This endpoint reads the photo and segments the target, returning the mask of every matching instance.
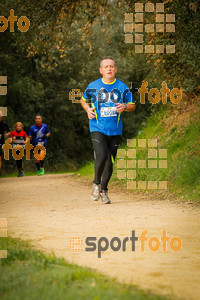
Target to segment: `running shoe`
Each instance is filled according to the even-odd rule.
[[[111,201],[108,196],[108,191],[104,190],[100,192],[100,194],[102,201],[103,204],[111,204]]]
[[[41,174],[39,175],[44,175],[44,168],[41,168],[40,170]]]
[[[98,201],[100,197],[100,185],[98,185],[94,183],[93,186],[91,195],[91,199],[95,201]]]
[[[19,170],[18,177],[23,177],[24,175],[24,171],[22,169],[20,172]]]

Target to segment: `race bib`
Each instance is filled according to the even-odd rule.
[[[101,117],[110,117],[117,116],[117,114],[116,107],[102,107],[101,110]]]
[[[37,145],[44,145],[44,142],[38,142]]]

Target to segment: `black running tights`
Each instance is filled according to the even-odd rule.
[[[91,136],[94,150],[95,164],[94,166],[95,176],[93,183],[97,184],[101,184],[101,190],[108,190],[107,187],[109,181],[111,177],[113,170],[113,161],[111,160],[114,160],[116,156],[118,147],[120,140],[121,135],[107,136],[100,132],[96,131],[95,132],[91,132]]]
[[[16,160],[16,164],[19,171],[23,170],[22,169],[22,159],[18,160]]]

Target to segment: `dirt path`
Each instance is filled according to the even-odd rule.
[[[66,175],[46,175],[42,177],[33,176],[22,178],[10,178],[0,179],[0,217],[8,218],[8,230],[13,236],[25,239],[32,239],[38,248],[48,252],[53,250],[57,256],[61,256],[72,262],[95,269],[103,273],[114,277],[123,282],[135,284],[144,289],[150,289],[157,293],[174,295],[176,299],[200,299],[200,209],[192,205],[164,200],[157,200],[149,199],[145,196],[127,192],[111,191],[110,194],[113,204],[104,206],[99,202],[92,201],[88,196],[91,191],[90,185],[75,181],[73,177]],[[127,252],[109,250],[103,253],[101,258],[97,258],[97,252],[75,252],[70,249],[68,243],[72,237],[77,236],[84,240],[88,236],[94,236],[98,238],[105,236],[109,241],[112,237],[116,236],[122,239],[126,236],[130,237],[133,229],[138,237],[146,228],[148,240],[151,236],[161,237],[163,229],[166,229],[169,237],[180,236],[182,243],[182,249],[177,253],[169,249],[165,254],[160,249],[156,252],[150,251],[145,242],[145,251],[141,253],[139,243],[136,243],[136,252],[131,251],[130,240],[127,244]]]

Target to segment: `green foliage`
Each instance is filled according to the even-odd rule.
[[[82,167],[78,170],[77,170],[76,174],[80,174],[82,176],[93,176],[94,170],[94,162],[89,162],[87,163]]]
[[[145,34],[145,44],[154,45],[175,45],[175,53],[171,54],[147,54],[143,56],[147,58],[147,63],[151,68],[146,78],[150,85],[160,88],[162,81],[166,81],[170,90],[174,87],[178,88],[182,88],[186,91],[193,91],[199,87],[200,81],[200,72],[199,74],[200,66],[199,58],[200,52],[200,9],[198,1],[172,0],[168,1],[160,1],[164,2],[165,14],[175,14],[175,32],[171,33],[167,32],[157,32]],[[150,23],[155,24],[155,14],[151,13],[145,13],[144,25]],[[130,7],[133,11],[134,8],[134,4],[131,0]],[[150,1],[156,5],[157,1]],[[147,1],[139,1],[145,3]]]
[[[167,180],[169,183],[169,190],[172,191],[187,201],[193,200],[195,201],[199,201],[200,193],[200,157],[199,152],[200,142],[196,135],[200,130],[200,115],[199,110],[190,118],[190,122],[183,127],[179,126],[176,123],[168,133],[165,128],[165,124],[169,124],[170,120],[169,118],[172,107],[168,105],[164,107],[158,112],[152,115],[149,119],[145,127],[141,128],[141,132],[136,138],[143,138],[147,139],[158,138],[158,148],[163,149],[167,149],[168,156],[167,157],[167,169],[137,169],[137,180]],[[147,150],[140,150],[137,154],[137,159],[145,159],[148,157]]]
[[[31,25],[27,33],[21,33],[18,29],[15,21],[15,32],[11,33],[8,29],[0,34],[0,65],[1,75],[8,75],[8,97],[0,96],[0,106],[8,106],[8,115],[6,119],[12,129],[16,121],[22,121],[26,132],[34,122],[35,113],[43,114],[43,120],[49,127],[52,134],[48,144],[46,166],[49,170],[62,169],[75,169],[83,165],[87,161],[92,159],[93,155],[88,126],[88,120],[85,113],[79,104],[73,104],[69,99],[69,92],[73,89],[79,89],[83,93],[89,82],[93,81],[100,77],[98,69],[100,58],[106,55],[110,55],[114,57],[117,63],[118,69],[117,77],[123,81],[130,87],[132,82],[137,82],[137,87],[141,86],[142,81],[147,80],[149,90],[153,87],[161,88],[161,83],[164,79],[170,88],[175,87],[193,91],[199,84],[199,11],[197,1],[189,2],[181,0],[165,1],[165,12],[176,13],[176,30],[174,34],[163,34],[147,35],[145,43],[152,43],[161,44],[171,42],[176,44],[176,54],[152,55],[134,53],[134,44],[124,44],[124,12],[134,12],[134,5],[136,1],[87,1],[43,0],[42,4],[37,1],[23,0],[19,2],[9,0],[0,3],[1,14],[8,18],[11,7],[17,16],[25,15],[30,19]],[[162,104],[152,105],[146,98],[146,104],[140,104],[139,94],[135,92],[134,96],[137,105],[136,112],[124,113],[123,140],[137,135],[139,128],[145,124],[148,117],[151,113],[159,110]],[[11,161],[3,163],[3,168],[9,171],[13,169],[15,162]],[[35,167],[26,163],[26,167],[31,170]],[[145,22],[150,21],[152,17],[150,13],[148,18]]]

